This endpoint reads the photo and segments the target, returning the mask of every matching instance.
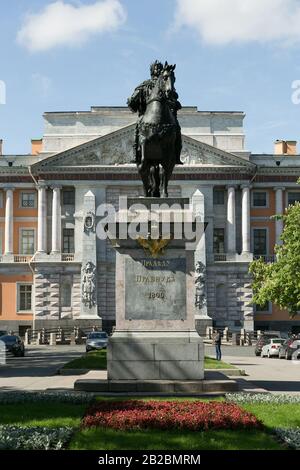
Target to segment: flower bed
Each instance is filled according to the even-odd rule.
[[[0,393],[0,405],[7,404],[13,404],[31,402],[39,402],[43,401],[48,402],[55,402],[75,404],[88,404],[95,400],[95,395],[90,393],[67,391],[69,392],[22,392],[16,391],[14,392],[6,392]]]
[[[285,443],[290,447],[296,450],[300,450],[300,427],[293,429],[277,428],[274,430],[275,434]]]
[[[300,404],[300,396],[294,395],[280,394],[276,395],[267,393],[234,393],[230,394],[226,394],[226,401],[240,404],[249,403],[254,403],[275,404]]]
[[[262,424],[255,416],[232,403],[216,402],[197,402],[185,401],[181,402],[171,401],[133,401],[101,401],[90,407],[83,419],[82,425],[84,428],[97,426],[102,427],[107,427],[119,430],[142,429],[156,428],[157,429],[182,429],[196,431],[210,429],[245,429],[254,428],[258,429],[262,428]]]
[[[31,428],[11,426],[0,426],[0,450],[59,450],[65,447],[68,441],[70,440],[74,430],[70,428],[45,428],[39,427]]]

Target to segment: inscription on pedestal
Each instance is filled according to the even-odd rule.
[[[148,258],[134,259],[128,256],[125,261],[125,320],[186,320],[186,261],[185,257],[179,257],[171,259],[162,257],[158,259]]]

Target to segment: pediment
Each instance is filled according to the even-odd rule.
[[[112,166],[112,167],[121,166],[132,164],[134,159],[135,123],[107,135],[99,137],[88,142],[46,158],[37,163],[32,166],[33,172],[76,171],[94,169]],[[217,167],[222,167],[247,169],[252,169],[254,165],[245,159],[198,141],[187,136],[182,135],[183,145],[181,159],[185,166],[192,166],[196,165],[210,168]]]

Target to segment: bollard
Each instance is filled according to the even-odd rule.
[[[55,346],[56,344],[56,333],[50,333],[50,346]]]
[[[76,346],[76,338],[75,333],[71,333],[70,338],[70,345],[74,346],[75,344]]]
[[[30,345],[30,330],[28,330],[30,329],[26,330],[25,334],[24,343],[26,345]]]
[[[232,333],[232,344],[233,346],[237,345],[237,335],[236,333]]]
[[[37,335],[37,343],[38,345],[42,345],[43,343],[42,334],[43,333],[39,331]]]
[[[226,342],[230,341],[229,340],[229,328],[227,327],[226,326],[223,332],[223,337]]]

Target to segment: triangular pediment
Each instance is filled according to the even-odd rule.
[[[33,172],[74,171],[80,171],[80,169],[96,169],[102,167],[113,167],[132,164],[134,158],[135,124],[132,124],[107,135],[99,137],[83,144],[43,159],[32,166]],[[200,166],[212,168],[225,167],[230,168],[253,169],[253,164],[242,158],[191,138],[184,135],[182,136],[183,144],[181,159],[185,166]]]

